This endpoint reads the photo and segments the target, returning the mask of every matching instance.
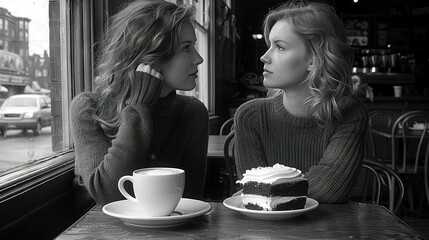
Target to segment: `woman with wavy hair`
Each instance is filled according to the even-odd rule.
[[[148,167],[176,167],[184,169],[186,173],[184,197],[202,198],[205,177],[208,137],[208,113],[206,107],[196,98],[177,95],[175,90],[191,90],[196,87],[197,67],[203,60],[195,48],[196,38],[191,19],[195,9],[182,5],[178,5],[161,0],[141,0],[131,3],[113,17],[106,32],[97,65],[98,74],[95,91],[81,93],[73,99],[71,106],[71,129],[76,151],[75,178],[77,185],[84,188],[98,203],[103,204],[123,198],[117,187],[118,180],[125,175],[130,175],[136,169]]]
[[[260,166],[264,167],[279,163],[300,169],[305,175],[309,182],[308,196],[324,203],[346,202],[350,190],[357,176],[363,156],[363,141],[367,123],[367,113],[365,108],[352,93],[351,73],[353,60],[353,51],[346,43],[345,30],[342,23],[331,6],[321,3],[310,3],[302,1],[296,1],[291,3],[287,3],[272,11],[267,15],[264,24],[264,34],[268,49],[261,59],[264,64],[264,85],[277,92],[272,97],[250,101],[240,106],[235,115],[236,149],[236,165],[240,178],[245,170]]]

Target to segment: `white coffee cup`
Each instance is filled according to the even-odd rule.
[[[401,97],[402,95],[402,91],[403,87],[401,86],[393,86],[394,90],[394,96],[397,97]]]
[[[122,177],[118,182],[118,186],[119,190],[125,198],[140,205],[143,214],[152,217],[166,216],[172,213],[177,206],[182,196],[185,185],[185,171],[177,168],[160,168],[147,168],[135,170],[132,176],[127,175]],[[124,181],[132,181],[135,198],[130,195],[124,188]]]

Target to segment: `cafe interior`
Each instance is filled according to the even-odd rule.
[[[354,89],[368,110],[369,117],[368,130],[365,136],[364,160],[358,177],[350,195],[350,202],[346,204],[318,204],[294,217],[291,212],[276,220],[275,215],[259,215],[239,208],[228,201],[240,188],[234,166],[234,114],[241,104],[259,98],[266,98],[268,89],[263,85],[263,63],[260,59],[267,49],[262,30],[262,23],[268,11],[285,2],[280,0],[201,0],[181,1],[172,1],[182,3],[191,2],[201,13],[195,24],[202,26],[207,30],[207,88],[209,92],[205,103],[209,111],[210,131],[205,188],[202,201],[210,206],[202,205],[202,212],[194,216],[173,218],[171,226],[156,219],[143,220],[130,214],[129,218],[118,216],[113,213],[107,214],[101,206],[74,198],[72,184],[73,168],[59,168],[38,182],[37,188],[43,189],[52,200],[43,202],[44,195],[35,197],[36,206],[30,204],[24,209],[15,206],[20,203],[31,201],[35,195],[29,190],[2,201],[0,239],[139,239],[143,238],[156,239],[172,238],[179,239],[282,239],[371,238],[424,239],[429,237],[429,24],[429,0],[328,0],[342,20],[346,30],[347,42],[355,52],[352,81]],[[118,0],[91,0],[91,9],[85,12],[85,1],[72,1],[71,9],[80,8],[84,10],[74,14],[70,19],[89,18],[93,28],[92,42],[96,42],[101,36],[108,17],[118,12],[126,1]],[[199,203],[188,203],[198,209]]]

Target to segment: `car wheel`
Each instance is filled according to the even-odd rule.
[[[34,129],[33,127],[33,131],[34,135],[38,136],[39,135],[40,135],[42,130],[42,126],[40,120],[38,120],[36,125]]]

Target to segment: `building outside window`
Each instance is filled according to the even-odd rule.
[[[59,1],[46,0],[30,1],[5,0],[0,2],[0,7],[6,9],[10,12],[11,18],[11,27],[14,17],[16,20],[14,27],[18,25],[20,29],[18,35],[20,43],[13,48],[18,51],[17,53],[9,52],[8,41],[0,36],[0,48],[4,46],[0,53],[0,58],[10,59],[8,65],[12,66],[7,70],[0,66],[0,84],[9,90],[4,99],[4,102],[0,111],[0,132],[2,135],[0,138],[0,177],[14,171],[29,168],[39,162],[42,162],[65,149],[64,147],[59,147],[61,143],[58,137],[54,139],[52,136],[52,128],[62,128],[62,126],[52,124],[53,112],[56,118],[61,117],[62,111],[61,99],[62,95],[59,85],[61,78],[61,68],[60,47],[50,48],[51,45],[60,46],[59,37],[52,36],[59,36]],[[40,119],[34,119],[34,125],[23,126],[18,122],[6,121],[6,110],[3,105],[8,103],[7,99],[25,93],[31,93],[46,96],[50,99],[55,98],[52,102],[49,110],[48,121],[44,121],[41,129],[37,129],[37,124]],[[49,55],[54,54],[58,56],[52,67],[57,74],[49,74],[50,69],[38,70],[36,77],[50,76],[50,82],[56,82],[56,90],[46,89],[42,92],[40,86],[37,90],[32,83],[33,79],[31,79],[25,74],[25,70],[28,69],[28,56],[35,54],[43,56],[45,52]],[[7,30],[9,27],[9,21],[3,20],[1,25]],[[55,18],[49,18],[49,6],[51,5],[52,14]],[[50,42],[50,38],[49,33],[53,39],[58,39],[58,42]],[[48,26],[50,21],[58,24],[53,24],[53,27]],[[27,15],[23,14],[22,9],[27,9]],[[41,32],[39,28],[50,30]],[[43,101],[38,106],[47,102]],[[30,25],[26,19],[30,19]],[[14,13],[19,11],[19,15]],[[56,149],[52,148],[55,144]],[[66,118],[62,121],[68,121]]]

